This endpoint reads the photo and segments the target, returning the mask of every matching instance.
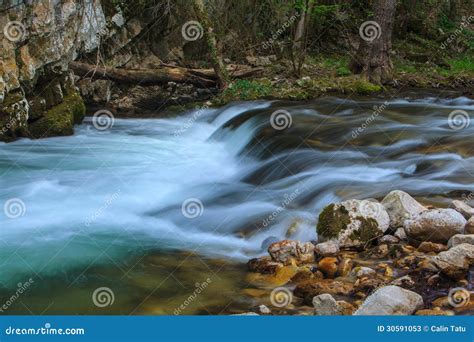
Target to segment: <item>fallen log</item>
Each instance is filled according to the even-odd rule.
[[[156,68],[140,69],[126,69],[98,66],[74,61],[70,63],[70,67],[76,75],[93,79],[104,79],[124,84],[143,85],[141,86],[161,85],[169,82],[184,83],[189,83],[201,88],[214,87],[217,85],[217,77],[213,69],[193,69],[180,67],[176,66],[162,65]],[[231,65],[227,68],[230,76],[234,78],[243,78],[253,76],[263,71],[263,68],[251,68],[239,65]]]
[[[98,66],[74,61],[70,63],[70,67],[76,75],[83,77],[88,77],[92,79],[102,79],[109,80],[125,84],[130,84],[146,86],[155,85],[161,85],[169,82],[184,83],[188,83],[193,84],[199,87],[212,87],[216,85],[216,81],[201,76],[195,75],[190,69],[182,68],[161,67],[157,69],[139,69],[131,70]]]

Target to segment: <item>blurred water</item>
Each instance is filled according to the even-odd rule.
[[[0,212],[0,282],[8,287],[31,275],[46,277],[59,274],[67,278],[70,271],[86,270],[91,263],[102,265],[117,263],[147,251],[186,250],[208,257],[244,260],[263,253],[262,242],[269,237],[309,240],[316,239],[315,226],[319,210],[330,202],[346,198],[382,197],[392,189],[403,189],[425,201],[446,205],[450,202],[445,195],[451,191],[473,191],[474,160],[473,155],[474,123],[454,121],[450,113],[460,109],[473,116],[474,100],[462,97],[450,100],[397,98],[387,102],[375,99],[355,101],[329,97],[311,102],[254,102],[233,104],[221,109],[200,109],[172,119],[115,120],[113,127],[104,131],[95,129],[90,118],[77,128],[74,136],[31,141],[27,139],[0,145],[0,202],[2,206],[10,199],[20,199],[24,205],[24,215],[13,219]],[[272,128],[271,114],[281,109],[291,116],[291,126],[283,130]],[[189,212],[183,209],[183,203],[190,203]]]

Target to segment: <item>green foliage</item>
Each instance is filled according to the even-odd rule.
[[[272,87],[270,82],[266,80],[251,81],[249,80],[237,80],[229,85],[220,95],[221,101],[226,103],[230,101],[237,100],[252,100],[260,98],[264,98],[271,95],[272,91]]]

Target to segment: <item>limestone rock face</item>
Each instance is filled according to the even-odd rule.
[[[452,209],[434,209],[430,210],[426,210],[410,220],[405,221],[404,228],[408,237],[419,241],[428,241],[440,243],[446,243],[454,235],[463,233],[466,223],[466,219],[458,212]]]
[[[382,235],[388,228],[390,223],[389,216],[382,204],[371,200],[357,200],[353,199],[334,204],[330,204],[320,213],[317,228],[318,238],[320,242],[331,240],[337,241],[339,247],[351,247],[363,245],[373,240]]]
[[[395,285],[391,285],[380,288],[366,299],[354,314],[355,315],[410,315],[423,305],[423,300],[421,296],[413,291],[407,290]]]
[[[388,214],[390,218],[390,227],[396,228],[403,227],[405,220],[411,219],[417,216],[426,209],[426,208],[419,203],[407,193],[399,190],[394,190],[387,195],[382,201],[382,203]]]

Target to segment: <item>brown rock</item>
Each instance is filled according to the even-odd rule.
[[[289,265],[293,263],[299,264],[303,263],[314,262],[314,245],[309,242],[304,243],[299,241],[291,240],[284,240],[272,244],[269,246],[268,251],[273,261],[280,262],[285,265]]]
[[[278,262],[272,261],[270,257],[265,256],[265,257],[258,258],[254,258],[248,261],[247,265],[249,270],[252,272],[255,272],[263,274],[273,274],[277,272],[277,270],[284,266],[283,265],[283,264]]]
[[[325,257],[319,261],[318,264],[318,268],[326,277],[330,278],[334,278],[338,270],[338,262],[337,258],[333,257]]]
[[[467,234],[474,234],[474,217],[471,217],[467,222],[466,226],[465,227],[464,233]]]
[[[420,252],[425,253],[439,253],[443,251],[447,250],[447,246],[443,244],[426,241],[425,241],[421,243],[417,250]]]
[[[312,279],[314,280],[307,281],[297,285],[293,292],[295,296],[307,299],[311,302],[312,298],[317,295],[325,293],[333,295],[349,295],[353,290],[353,284],[349,282],[344,281],[340,281],[329,279]]]
[[[450,316],[454,315],[454,312],[450,311],[444,311],[440,309],[442,308],[436,307],[432,309],[425,309],[419,310],[415,312],[415,315],[422,316],[444,316],[448,315]]]

